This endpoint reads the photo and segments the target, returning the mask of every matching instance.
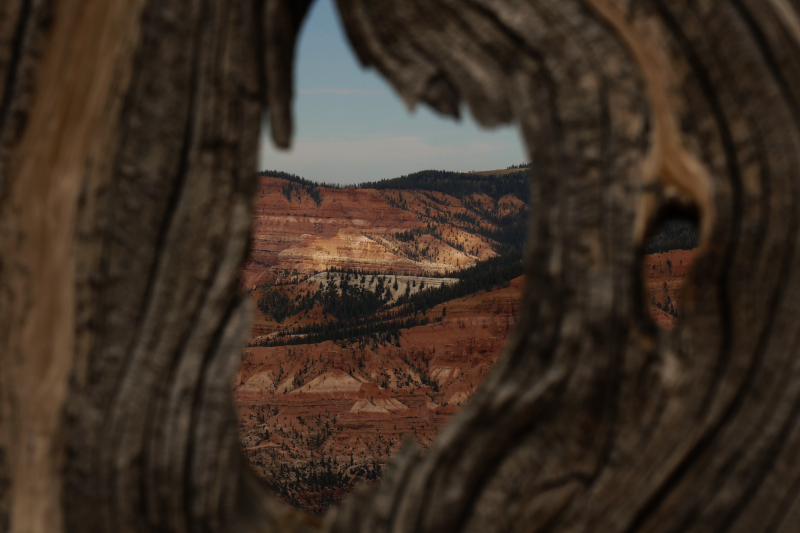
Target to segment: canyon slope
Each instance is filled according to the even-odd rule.
[[[525,171],[517,171],[504,177],[498,188],[492,176],[475,175],[467,187],[447,186],[466,174],[443,173],[445,178],[427,188],[412,188],[401,182],[394,187],[383,182],[348,188],[326,187],[280,172],[263,173],[260,177],[253,227],[250,255],[240,277],[243,287],[251,289],[286,273],[307,275],[334,268],[402,274],[442,274],[467,267],[496,255],[507,230],[526,218],[528,196]]]
[[[523,284],[522,252],[528,213],[527,172],[511,169],[499,173],[467,174],[428,171],[351,188],[326,187],[280,172],[265,173],[261,178],[249,259],[240,274],[241,288],[252,296],[257,318],[232,386],[240,417],[240,436],[244,453],[257,472],[280,497],[295,506],[319,514],[338,502],[359,483],[376,483],[389,460],[406,439],[425,451],[450,417],[470,398],[497,360],[516,320]],[[674,327],[680,310],[680,287],[693,261],[693,251],[671,250],[645,256],[643,275],[653,320],[664,328]],[[669,247],[673,235],[685,236],[682,228],[661,236],[662,245]]]
[[[645,255],[643,277],[650,315],[656,324],[666,329],[673,329],[677,324],[680,314],[682,288],[690,272],[695,256],[696,250],[675,250]]]
[[[494,364],[515,321],[522,283],[522,249],[528,214],[527,171],[517,169],[500,176],[427,171],[396,179],[345,188],[320,185],[282,172],[266,172],[260,177],[249,258],[240,275],[241,289],[251,294],[257,310],[250,341],[233,384],[234,398],[240,412],[240,435],[246,455],[258,473],[287,502],[317,514],[338,501],[360,481],[375,481],[406,435],[424,450],[450,416],[467,400]]]
[[[426,315],[431,323],[402,330],[394,342],[356,343],[326,341],[321,343],[249,348],[244,351],[241,365],[234,382],[234,399],[240,411],[240,431],[246,456],[275,492],[292,504],[318,514],[337,502],[361,480],[376,481],[391,456],[399,449],[404,438],[411,438],[419,448],[426,449],[450,416],[466,401],[493,366],[512,327],[518,310],[522,278],[516,278],[503,288],[450,301],[431,308]]]

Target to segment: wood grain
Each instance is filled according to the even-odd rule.
[[[794,0],[337,0],[343,24],[360,62],[381,72],[409,107],[423,104],[452,117],[469,111],[483,126],[516,123],[529,152],[533,196],[522,312],[513,338],[487,380],[424,456],[409,445],[397,457],[377,489],[362,488],[322,520],[295,512],[270,496],[241,459],[229,386],[250,322],[248,303],[236,294],[236,273],[247,250],[261,114],[265,109],[275,144],[288,147],[291,138],[292,72],[297,36],[312,1],[8,0],[0,6],[0,532],[284,531],[379,532],[793,532],[800,521],[800,403],[798,237],[800,150],[800,49]],[[698,213],[703,245],[684,296],[681,324],[673,331],[660,331],[647,318],[641,275],[642,243],[649,228],[674,208]]]

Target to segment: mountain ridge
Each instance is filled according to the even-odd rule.
[[[469,399],[494,364],[514,326],[524,283],[522,259],[529,208],[528,168],[508,170],[503,176],[430,170],[356,186],[329,186],[277,171],[260,175],[250,257],[240,273],[241,290],[250,294],[256,309],[256,319],[232,388],[240,416],[240,435],[245,454],[256,471],[281,498],[300,508],[319,514],[338,502],[361,481],[375,482],[406,435],[425,451],[443,425]],[[668,252],[646,257],[643,269],[651,316],[661,327],[674,328],[680,312],[680,287],[693,261],[693,252]],[[684,226],[674,224],[660,234],[660,248],[689,242]]]

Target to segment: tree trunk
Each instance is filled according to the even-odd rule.
[[[517,122],[531,156],[533,198],[522,316],[504,355],[467,406],[447,425],[425,457],[406,446],[376,490],[363,488],[319,523],[276,502],[255,479],[239,453],[229,383],[250,325],[248,301],[236,296],[235,277],[247,249],[261,108],[267,105],[276,144],[289,145],[293,43],[311,0],[195,1],[149,0],[4,0],[0,16],[0,532],[297,531],[428,533],[546,531],[748,531],[795,532],[800,519],[800,362],[795,356],[800,308],[798,233],[800,159],[800,4],[792,0],[468,0],[337,0],[347,33],[360,59],[386,76],[409,105],[423,101],[444,114],[458,115],[462,101],[483,125]],[[683,317],[676,331],[658,331],[647,317],[640,271],[644,238],[655,222],[677,208],[697,214],[702,249],[685,293]]]

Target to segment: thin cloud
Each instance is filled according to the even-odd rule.
[[[384,95],[389,93],[384,90],[370,90],[360,89],[338,88],[309,88],[307,89],[300,89],[299,94],[329,94],[352,95],[350,94],[359,95]]]
[[[516,147],[506,142],[481,141],[453,142],[437,142],[419,135],[389,136],[377,136],[373,138],[357,138],[334,139],[297,137],[290,152],[276,149],[268,138],[262,138],[259,169],[277,169],[297,174],[314,180],[353,183],[394,177],[428,168],[468,171],[501,168],[518,158]]]
[[[405,136],[378,136],[374,138],[342,139],[321,139],[298,137],[293,143],[292,151],[297,159],[306,163],[316,163],[347,162],[355,164],[380,163],[396,160],[401,161],[415,160],[424,161],[433,158],[458,158],[467,155],[481,155],[501,151],[505,148],[501,143],[474,141],[466,143],[432,143],[423,136],[407,135]],[[265,140],[261,150],[275,153],[269,144],[270,140]]]

